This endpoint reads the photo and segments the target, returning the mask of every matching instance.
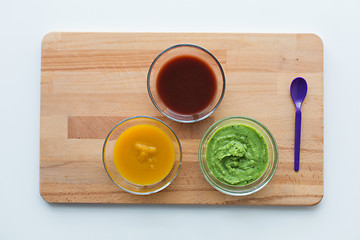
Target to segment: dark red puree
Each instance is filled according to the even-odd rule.
[[[156,84],[157,91],[161,99],[169,109],[180,114],[195,114],[200,112],[210,105],[215,95],[217,86],[215,75],[210,66],[206,62],[199,58],[192,56],[180,56],[169,61],[160,69]]]

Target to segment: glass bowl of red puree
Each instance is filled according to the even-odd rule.
[[[232,116],[220,120],[213,124],[205,133],[200,143],[198,157],[201,170],[204,176],[211,186],[223,193],[234,196],[243,196],[255,193],[267,185],[275,173],[278,163],[278,152],[276,143],[274,138],[270,131],[261,123],[251,118],[240,116]]]
[[[104,142],[102,156],[105,169],[111,180],[120,188],[130,193],[140,195],[146,195],[158,192],[166,188],[175,178],[180,168],[182,158],[181,145],[175,133],[163,122],[153,117],[141,116],[136,116],[124,120],[117,124],[109,133]]]
[[[149,96],[153,104],[163,115],[175,121],[185,123],[193,123],[205,119],[213,113],[221,103],[225,90],[225,76],[221,65],[214,55],[204,48],[195,45],[187,44],[180,44],[168,48],[160,53],[153,61],[149,69],[147,79],[147,87]]]

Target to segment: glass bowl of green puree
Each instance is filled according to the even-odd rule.
[[[255,193],[267,185],[273,176],[276,170],[278,163],[278,152],[276,142],[270,131],[261,123],[251,118],[240,116],[232,116],[220,120],[214,123],[205,133],[200,143],[199,150],[199,162],[202,173],[211,186],[223,193],[234,196],[243,196]]]

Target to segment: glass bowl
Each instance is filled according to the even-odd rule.
[[[217,108],[220,104],[224,95],[225,89],[225,76],[221,65],[214,55],[205,49],[196,45],[186,44],[180,44],[168,48],[159,54],[152,63],[149,69],[147,77],[147,86],[149,97],[156,108],[164,115],[170,119],[178,122],[187,123],[193,123],[204,119],[211,115]],[[212,79],[211,84],[207,84],[199,80],[195,81],[185,81],[190,77],[179,77],[175,84],[169,84],[168,88],[170,89],[168,96],[175,96],[173,91],[181,97],[187,101],[179,101],[180,105],[186,103],[193,108],[194,104],[202,104],[204,100],[199,96],[208,96],[208,101],[204,102],[203,107],[193,112],[178,111],[174,108],[167,104],[164,95],[159,94],[160,79],[165,69],[169,69],[170,63],[185,57],[196,59],[202,63],[206,67],[211,77],[208,77],[209,75],[205,75],[204,79]],[[192,79],[195,74],[188,65],[183,65],[185,66],[180,73],[189,74]],[[214,86],[208,93],[206,89],[211,85]],[[191,88],[189,84],[198,84]],[[199,94],[199,91],[195,91],[195,89],[200,89],[202,93]],[[174,98],[172,101],[174,101],[181,98]],[[199,67],[195,67],[195,69],[202,69]],[[196,100],[190,101],[196,98]]]
[[[199,162],[202,173],[211,186],[223,193],[234,196],[245,196],[256,192],[263,188],[272,178],[276,170],[278,163],[278,152],[276,143],[274,138],[267,128],[256,120],[247,117],[237,116],[232,116],[220,120],[211,125],[204,135],[200,143],[198,155]],[[268,154],[268,163],[262,175],[254,181],[249,181],[249,184],[239,185],[233,185],[224,181],[218,180],[210,169],[206,158],[206,154],[209,142],[215,133],[224,126],[231,126],[235,124],[244,125],[251,128],[261,135],[265,141]],[[234,170],[232,169],[228,171]]]
[[[155,193],[160,191],[167,187],[176,177],[180,168],[182,159],[182,154],[180,142],[176,135],[169,126],[168,126],[163,122],[153,117],[141,116],[137,116],[135,117],[127,118],[116,125],[110,132],[106,138],[103,147],[102,155],[104,167],[111,180],[120,188],[130,193],[140,195],[146,195]],[[131,127],[138,125],[144,125],[142,124],[154,126],[165,134],[169,138],[174,149],[174,162],[170,171],[163,179],[155,183],[147,185],[140,185],[129,181],[119,172],[114,159],[114,152],[116,141],[122,133]]]

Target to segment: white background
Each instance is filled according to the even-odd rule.
[[[360,87],[360,5],[360,1],[272,0],[227,1],[223,0],[185,1],[148,0],[138,1],[104,0],[20,1],[0,0],[0,179],[0,239],[187,239],[360,239],[359,223],[360,207],[360,183],[359,179],[360,161],[360,132],[359,128],[360,120],[359,91]],[[320,36],[324,43],[324,197],[319,205],[311,207],[204,206],[176,206],[48,204],[40,197],[39,188],[40,71],[41,41],[43,36],[50,31],[154,32],[166,32],[307,33],[314,33]]]

